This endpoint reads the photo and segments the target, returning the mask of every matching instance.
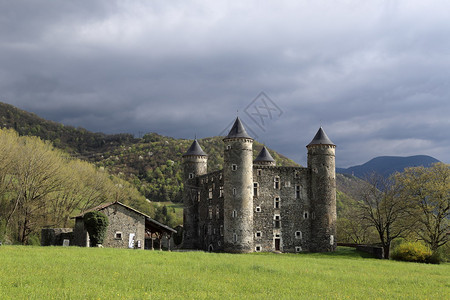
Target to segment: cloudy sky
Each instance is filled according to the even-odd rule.
[[[450,157],[450,1],[317,0],[281,1],[199,1],[135,0],[131,1],[93,0],[64,1],[38,0],[0,0],[0,100],[57,122],[107,133],[133,133],[154,132],[179,138],[207,137],[222,134],[238,114],[257,140],[302,164],[306,162],[306,147],[321,125],[337,147],[336,166],[345,167],[363,163],[376,156],[387,155],[407,156],[421,154],[430,155],[449,164]]]

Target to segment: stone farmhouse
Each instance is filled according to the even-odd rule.
[[[336,247],[336,190],[335,167],[335,146],[321,127],[310,143],[306,146],[308,152],[307,167],[279,167],[265,146],[254,160],[253,157],[253,139],[249,136],[239,118],[235,122],[229,133],[224,139],[224,162],[222,170],[207,174],[207,156],[196,139],[183,157],[184,173],[184,222],[183,248],[240,253],[264,251],[297,252],[306,251],[317,252],[334,251]]]
[[[122,248],[147,249],[154,249],[154,241],[156,240],[160,250],[163,243],[163,239],[167,239],[169,251],[170,249],[170,237],[177,231],[169,227],[154,220],[148,216],[134,209],[119,202],[111,202],[113,203],[104,204],[84,212],[75,217],[75,226],[73,232],[73,245],[85,247],[89,245],[89,236],[84,226],[83,216],[90,211],[100,211],[108,217],[109,223],[107,230],[105,239],[102,245],[105,247]]]

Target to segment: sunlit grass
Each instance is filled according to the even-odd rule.
[[[356,299],[448,299],[450,292],[450,264],[431,265],[379,260],[364,257],[353,250],[345,248],[333,254],[267,254],[262,253],[239,255],[197,252],[168,252],[93,248],[0,246],[0,299],[154,299],[222,299],[226,298],[241,299],[297,299],[301,298]]]

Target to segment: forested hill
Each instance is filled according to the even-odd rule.
[[[134,184],[143,195],[152,201],[172,201],[181,202],[182,179],[181,158],[193,140],[176,139],[159,135],[155,133],[146,134],[143,138],[135,138],[130,134],[109,135],[101,133],[94,133],[82,128],[76,128],[43,119],[34,114],[19,109],[9,104],[0,103],[0,119],[2,127],[13,128],[21,135],[37,136],[44,140],[52,141],[55,146],[64,150],[77,157],[94,163],[99,167],[103,167],[113,174],[116,174]],[[208,156],[208,171],[214,171],[220,169],[223,162],[223,146],[222,137],[213,137],[198,140]],[[298,166],[295,162],[271,150],[272,154],[278,165],[287,166]],[[262,148],[261,144],[255,141],[254,152],[255,157]]]

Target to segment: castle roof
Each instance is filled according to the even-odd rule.
[[[254,161],[255,162],[275,162],[275,161],[268,150],[264,145],[262,149]]]
[[[331,145],[335,146],[335,145],[329,138],[321,126],[313,139],[307,146],[307,147],[313,145]]]
[[[190,147],[184,155],[183,153],[183,157],[186,156],[207,156],[207,155],[202,149],[197,140],[196,138],[193,143],[192,143]]]
[[[235,122],[232,127],[229,133],[225,138],[247,138],[251,139],[251,138],[246,131],[242,123],[239,118],[240,117],[237,117]]]

